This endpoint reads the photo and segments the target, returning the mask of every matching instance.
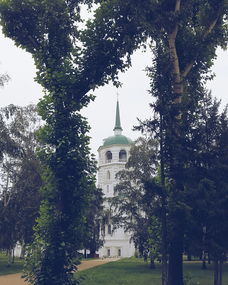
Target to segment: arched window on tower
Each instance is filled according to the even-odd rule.
[[[110,163],[112,160],[112,152],[111,151],[107,151],[105,157],[106,155],[106,163]]]
[[[111,176],[109,169],[107,172],[107,180],[110,180]]]
[[[119,161],[122,162],[126,162],[127,160],[127,154],[125,150],[120,150],[119,155]]]

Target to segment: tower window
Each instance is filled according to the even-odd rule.
[[[125,150],[120,150],[119,155],[119,161],[122,162],[126,162],[127,160],[127,154]]]
[[[109,224],[108,227],[108,234],[111,234],[112,233],[111,228],[111,224]]]
[[[101,232],[102,236],[105,236],[105,225],[102,225],[101,228]]]
[[[112,161],[112,152],[111,151],[107,151],[106,154],[106,162],[109,163]]]
[[[110,171],[107,171],[107,180],[110,180],[111,176]]]

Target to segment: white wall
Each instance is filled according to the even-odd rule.
[[[119,162],[119,153],[121,150],[125,150],[127,154],[127,159],[129,158],[129,154],[131,145],[112,145],[108,146],[103,146],[98,149],[99,155],[99,160],[98,183],[98,187],[102,188],[104,193],[105,197],[110,198],[114,196],[114,188],[118,181],[117,181],[116,177],[116,173],[125,168],[126,162]],[[123,228],[119,228],[110,234],[108,234],[108,226],[105,226],[105,232],[104,245],[98,252],[100,257],[107,257],[110,252],[110,256],[117,256],[121,253],[121,257],[129,257],[135,255],[135,248],[133,242],[129,242],[131,237],[130,233],[125,233]],[[111,150],[112,154],[112,160],[107,163],[106,160],[106,152]],[[110,174],[110,180],[107,174],[109,170]],[[110,205],[106,204],[105,206],[107,207]]]

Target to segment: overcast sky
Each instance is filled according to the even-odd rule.
[[[13,42],[0,34],[0,73],[7,73],[12,78],[5,87],[0,89],[0,107],[12,104],[23,106],[32,103],[37,103],[42,96],[42,88],[34,81],[35,73],[35,69],[31,55],[15,46]],[[149,88],[149,81],[145,73],[145,67],[151,64],[150,54],[139,51],[133,56],[132,67],[125,73],[120,75],[120,79],[123,84],[122,88],[118,88],[120,107],[120,112],[123,134],[133,139],[137,138],[141,134],[132,131],[132,127],[137,124],[137,118],[144,119],[150,117],[150,110],[148,105],[152,99],[147,91]],[[103,139],[113,134],[113,129],[115,121],[115,113],[117,89],[110,84],[109,85],[99,88],[93,93],[96,97],[95,102],[90,103],[89,107],[85,110],[83,110],[83,114],[87,117],[91,126],[91,146],[92,150],[95,154]],[[222,99],[223,105],[228,104],[228,51],[223,51],[219,50],[217,59],[213,69],[217,77],[208,85],[215,97]]]

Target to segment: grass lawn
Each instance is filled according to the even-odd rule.
[[[4,253],[0,253],[0,275],[4,275],[9,274],[22,272],[23,268],[23,260],[19,259],[20,258],[15,258],[15,262],[9,267],[7,267],[7,257]]]
[[[151,270],[148,265],[143,262],[142,260],[134,258],[130,258],[117,261],[106,264],[77,273],[78,276],[82,278],[82,282],[81,285],[143,285],[147,284],[154,285],[161,285],[160,274],[160,265],[157,266],[157,269]],[[201,264],[196,262],[190,262],[184,264],[184,275],[191,280],[185,284],[188,285],[213,285],[213,272],[211,266],[206,270],[201,270],[200,268]],[[223,285],[228,284],[228,263],[224,267],[224,278]]]

